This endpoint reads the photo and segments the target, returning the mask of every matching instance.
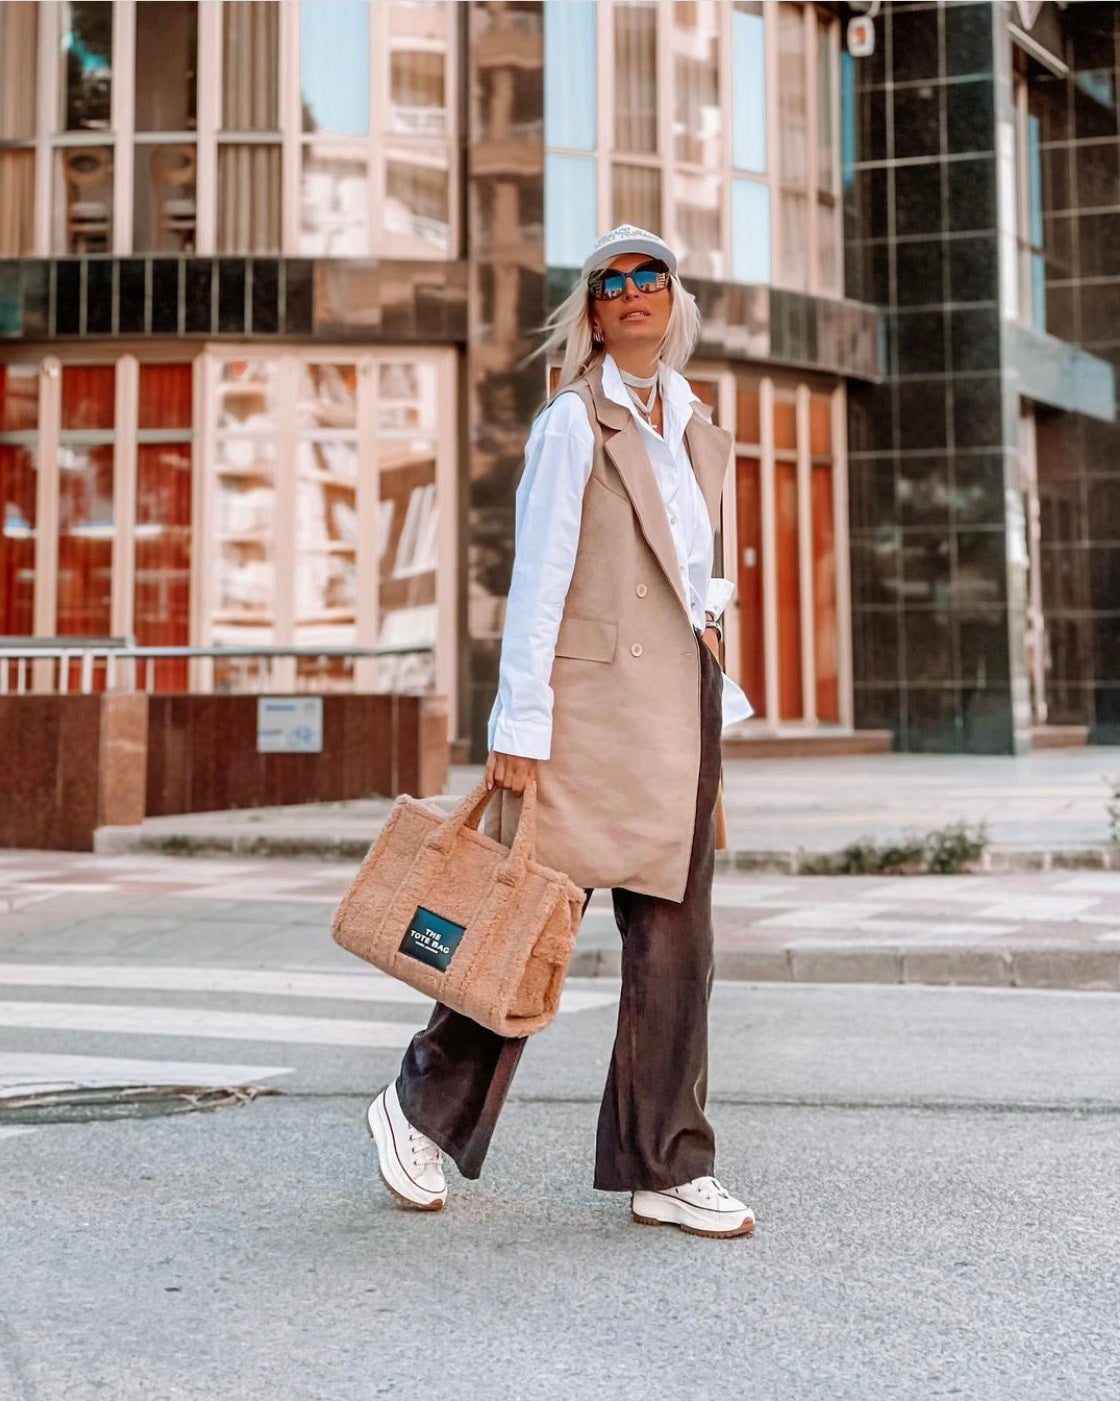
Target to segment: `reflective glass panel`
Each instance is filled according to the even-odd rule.
[[[615,67],[614,80],[615,124],[615,146],[620,152],[654,154],[657,150],[658,87],[657,80],[657,7],[653,0],[617,0],[614,6]]]
[[[805,187],[808,181],[808,117],[804,10],[802,6],[782,1],[778,7],[778,84],[780,176],[783,185]]]
[[[369,5],[361,0],[303,0],[300,6],[300,75],[303,121],[303,130],[364,137],[369,131]]]
[[[63,431],[86,430],[110,430],[114,427],[115,413],[115,368],[111,365],[76,365],[64,367],[62,375],[61,426]]]
[[[390,152],[386,161],[383,230],[390,238],[394,256],[434,257],[450,255],[449,179],[446,154],[442,151],[407,150],[396,148]]]
[[[733,164],[737,169],[761,173],[766,171],[766,140],[767,136],[765,50],[765,26],[760,4],[736,0],[731,16],[732,80]]]
[[[134,599],[133,631],[140,646],[188,646],[190,638],[191,507],[191,443],[139,444],[137,451]],[[150,686],[156,690],[186,690],[189,670],[186,659],[166,659],[153,663]]]
[[[612,223],[616,225],[625,222],[656,231],[661,227],[661,170],[655,166],[634,166],[617,163],[612,168]],[[587,247],[577,261],[581,262]]]
[[[817,184],[820,191],[836,193],[835,166],[836,151],[835,96],[831,26],[818,22],[816,68],[817,90]]]
[[[28,635],[33,632],[34,568],[37,510],[37,454],[33,446],[0,442],[0,500],[3,504],[3,518],[0,530],[0,635]]]
[[[801,641],[801,594],[799,549],[797,469],[794,463],[776,462],[774,477],[775,505],[775,551],[776,565],[779,719],[800,719],[803,715]]]
[[[225,131],[275,131],[278,127],[279,41],[279,8],[277,0],[225,0],[223,6],[222,126]]]
[[[724,275],[724,255],[720,230],[723,183],[719,177],[678,171],[673,186],[676,193],[676,246],[682,272],[690,275],[718,279]]]
[[[387,0],[390,37],[389,88],[389,123],[391,132],[419,136],[444,136],[450,129],[447,84],[451,58],[450,51],[451,13],[444,0],[432,0],[428,3],[407,3],[403,0]]]
[[[757,181],[735,178],[731,185],[731,233],[732,259],[731,276],[735,281],[750,283],[767,283],[771,280],[770,195],[769,187]]]
[[[675,105],[673,132],[675,158],[680,161],[716,170],[720,164],[722,144],[722,116],[719,100],[719,50],[720,6],[712,0],[678,0],[673,7],[674,26],[672,32]]]
[[[553,153],[547,153],[545,160],[545,251],[548,265],[579,268],[599,232],[597,214],[595,158]]]
[[[281,151],[279,145],[221,143],[218,149],[218,251],[225,253],[278,253],[280,246]]]
[[[597,7],[593,0],[544,0],[545,75],[545,144],[593,151],[597,142]]]
[[[111,147],[82,146],[57,151],[54,247],[60,251],[71,254],[109,252],[112,245],[113,178],[113,152]]]
[[[38,367],[33,365],[0,365],[0,432],[17,432],[36,431],[38,427],[39,377]]]
[[[780,280],[783,286],[802,288],[808,287],[809,265],[809,199],[800,192],[783,190],[780,202],[780,221],[779,244],[781,253],[780,262]]]
[[[0,257],[17,257],[32,253],[34,245],[34,202],[35,150],[0,149]]]
[[[112,43],[113,5],[105,0],[66,0],[63,6],[62,29],[63,77],[62,81],[63,131],[108,130],[111,124],[110,108],[112,77]]]
[[[112,444],[86,444],[64,441],[58,448],[59,490],[59,521],[56,630],[61,635],[106,637],[111,631],[111,581],[114,528],[113,500],[114,484],[114,449]]]
[[[135,7],[136,20],[135,129],[139,132],[192,132],[196,125],[197,29],[197,4],[176,0],[147,0]]]
[[[336,256],[359,256],[369,251],[369,206],[368,163],[362,151],[323,142],[305,142],[302,172],[300,250],[305,255]]]
[[[192,141],[165,145],[137,144],[135,152],[134,223],[134,251],[190,252],[194,250],[197,224],[196,188],[196,147]]]
[[[815,703],[818,721],[839,722],[838,655],[838,626],[832,464],[814,464],[811,470],[810,486],[811,504],[813,616],[816,689]]]
[[[0,141],[19,140],[33,140],[36,133],[37,5],[30,0],[9,0],[0,5]]]

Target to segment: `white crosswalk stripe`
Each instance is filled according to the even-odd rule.
[[[0,962],[0,989],[29,994],[0,1000],[0,1102],[29,1094],[91,1088],[178,1085],[205,1087],[243,1086],[296,1073],[291,1052],[278,1057],[284,1064],[267,1065],[180,1058],[187,1042],[218,1040],[301,1046],[401,1050],[426,1020],[432,1001],[413,989],[366,967],[340,973],[311,968],[251,969],[226,965],[104,964]],[[236,1007],[207,1005],[209,999],[230,997],[343,1002],[410,1009],[393,1020],[257,1010],[242,1003]],[[149,1058],[91,1052],[84,1041],[78,1054],[67,1049],[66,1040],[90,1034],[177,1042],[168,1058],[156,1051]],[[617,1003],[617,988],[566,986],[559,1011],[568,1015]],[[48,1051],[18,1048],[19,1035],[39,1032],[57,1033],[61,1049]],[[60,1000],[49,993],[58,990],[118,994],[113,1002]],[[21,1124],[0,1125],[0,1140],[37,1131]],[[173,994],[177,1001],[129,1000],[130,994]],[[203,999],[203,1005],[182,1005],[183,998]]]
[[[0,1053],[0,1100],[51,1088],[144,1085],[188,1085],[218,1087],[245,1084],[294,1073],[289,1067],[146,1059],[52,1053]]]
[[[63,1030],[228,1040],[266,1041],[327,1046],[395,1047],[407,1045],[416,1027],[404,1023],[300,1016],[145,1005],[22,1001],[0,1003],[0,1027],[42,1030]]]

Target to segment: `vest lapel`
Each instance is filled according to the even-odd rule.
[[[684,592],[668,517],[637,425],[628,409],[613,402],[603,394],[601,369],[597,369],[588,379],[596,414],[605,431],[603,436],[605,451],[618,472],[629,495],[641,529],[686,613],[690,611]]]

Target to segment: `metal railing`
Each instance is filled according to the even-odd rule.
[[[261,691],[340,690],[336,680],[334,685],[301,685],[299,665],[279,667],[275,663],[342,660],[357,662],[369,659],[384,663],[394,658],[425,659],[411,668],[399,665],[378,666],[373,690],[421,691],[433,688],[433,646],[410,644],[369,647],[344,646],[244,647],[138,646],[129,638],[0,638],[0,694],[90,694],[95,690],[151,693],[156,666],[160,661],[224,662],[256,662],[255,668],[244,668],[243,684],[213,684],[213,666],[208,667],[209,683],[191,688],[205,692],[241,690]],[[71,686],[71,672],[78,665],[77,686]],[[100,668],[104,668],[103,685],[96,685]],[[323,679],[303,673],[303,682]]]

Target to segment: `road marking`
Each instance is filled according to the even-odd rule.
[[[0,1140],[30,1134],[36,1130],[32,1127],[8,1126],[0,1126]]]
[[[378,973],[355,970],[350,973],[326,973],[299,971],[244,969],[226,966],[98,965],[28,964],[0,962],[0,986],[32,986],[167,992],[240,994],[432,1005],[430,999],[407,984]]]
[[[80,1031],[100,1033],[301,1044],[390,1048],[406,1046],[418,1028],[415,1023],[380,1022],[197,1009],[84,1003],[22,1002],[0,1002],[0,1027],[57,1031]]]
[[[30,1087],[81,1087],[176,1084],[219,1087],[252,1083],[263,1079],[295,1073],[292,1068],[185,1061],[135,1059],[32,1052],[28,1053],[0,1052],[0,1099],[15,1093],[28,1093]]]
[[[55,987],[136,991],[232,994],[330,999],[432,1006],[432,999],[406,984],[378,972],[358,970],[348,973],[325,973],[302,970],[267,970],[209,966],[24,964],[0,962],[0,987]],[[562,992],[559,1010],[563,1014],[587,1010],[617,1002],[617,993],[566,987]]]

